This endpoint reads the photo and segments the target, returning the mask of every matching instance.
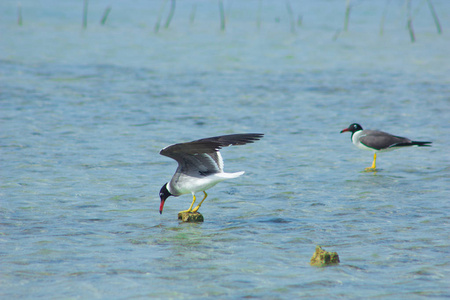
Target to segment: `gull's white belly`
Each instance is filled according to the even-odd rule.
[[[218,183],[227,179],[234,178],[240,176],[245,172],[237,172],[235,173],[218,173],[203,177],[196,177],[185,175],[181,176],[174,182],[170,188],[169,192],[175,195],[180,195],[189,193],[193,193],[202,191],[206,191],[214,186]]]
[[[176,186],[177,192],[180,194],[186,194],[188,193],[204,191],[210,188],[211,188],[221,181],[225,180],[225,178],[221,178],[217,176],[213,175],[202,178],[186,176],[184,176],[182,181],[177,183]]]

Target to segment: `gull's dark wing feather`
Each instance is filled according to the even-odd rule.
[[[160,154],[171,158],[177,161],[179,165],[179,170],[188,173],[200,173],[204,174],[221,172],[223,169],[223,162],[220,153],[218,152],[222,147],[226,147],[232,145],[242,145],[256,141],[263,137],[264,134],[250,133],[248,134],[236,134],[219,136],[201,139],[190,142],[171,145],[161,150]]]
[[[414,145],[410,139],[404,137],[396,136],[390,134],[382,131],[372,130],[364,130],[360,138],[360,142],[366,146],[377,150],[388,149],[386,148],[405,146],[412,146]]]
[[[160,154],[177,160],[177,159],[181,153],[185,154],[189,154],[193,155],[203,153],[212,153],[217,151],[224,147],[232,145],[242,145],[253,142],[262,138],[263,134],[248,133],[250,134],[236,134],[219,136],[196,140],[191,142],[175,144],[167,147],[161,150]]]

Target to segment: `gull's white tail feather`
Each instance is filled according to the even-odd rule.
[[[214,174],[219,177],[224,177],[222,178],[226,179],[236,178],[244,174],[246,172],[244,171],[239,171],[241,172],[227,173],[222,173]]]

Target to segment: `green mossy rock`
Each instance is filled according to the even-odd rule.
[[[184,222],[203,222],[204,220],[203,215],[198,212],[179,212],[178,215],[178,219],[183,221]]]
[[[340,262],[338,254],[335,252],[328,252],[324,250],[319,246],[316,246],[316,250],[311,259],[310,264],[314,266],[322,266],[335,265],[339,263]]]

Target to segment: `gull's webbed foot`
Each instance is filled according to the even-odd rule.
[[[192,211],[193,212],[197,212],[198,210],[201,206],[203,202],[207,197],[207,193],[204,191],[203,190],[204,194],[204,197],[201,201]]]
[[[365,171],[368,172],[375,172],[376,170],[376,160],[377,156],[375,152],[374,155],[374,157],[373,162],[371,167],[369,167],[365,168]]]
[[[375,172],[378,170],[376,168],[372,167],[367,167],[366,169],[365,167],[365,172]]]
[[[193,212],[192,208],[195,202],[196,202],[196,198],[194,192],[193,195],[193,200],[190,206],[187,210],[181,211],[180,210],[179,214],[182,213],[188,213]]]

